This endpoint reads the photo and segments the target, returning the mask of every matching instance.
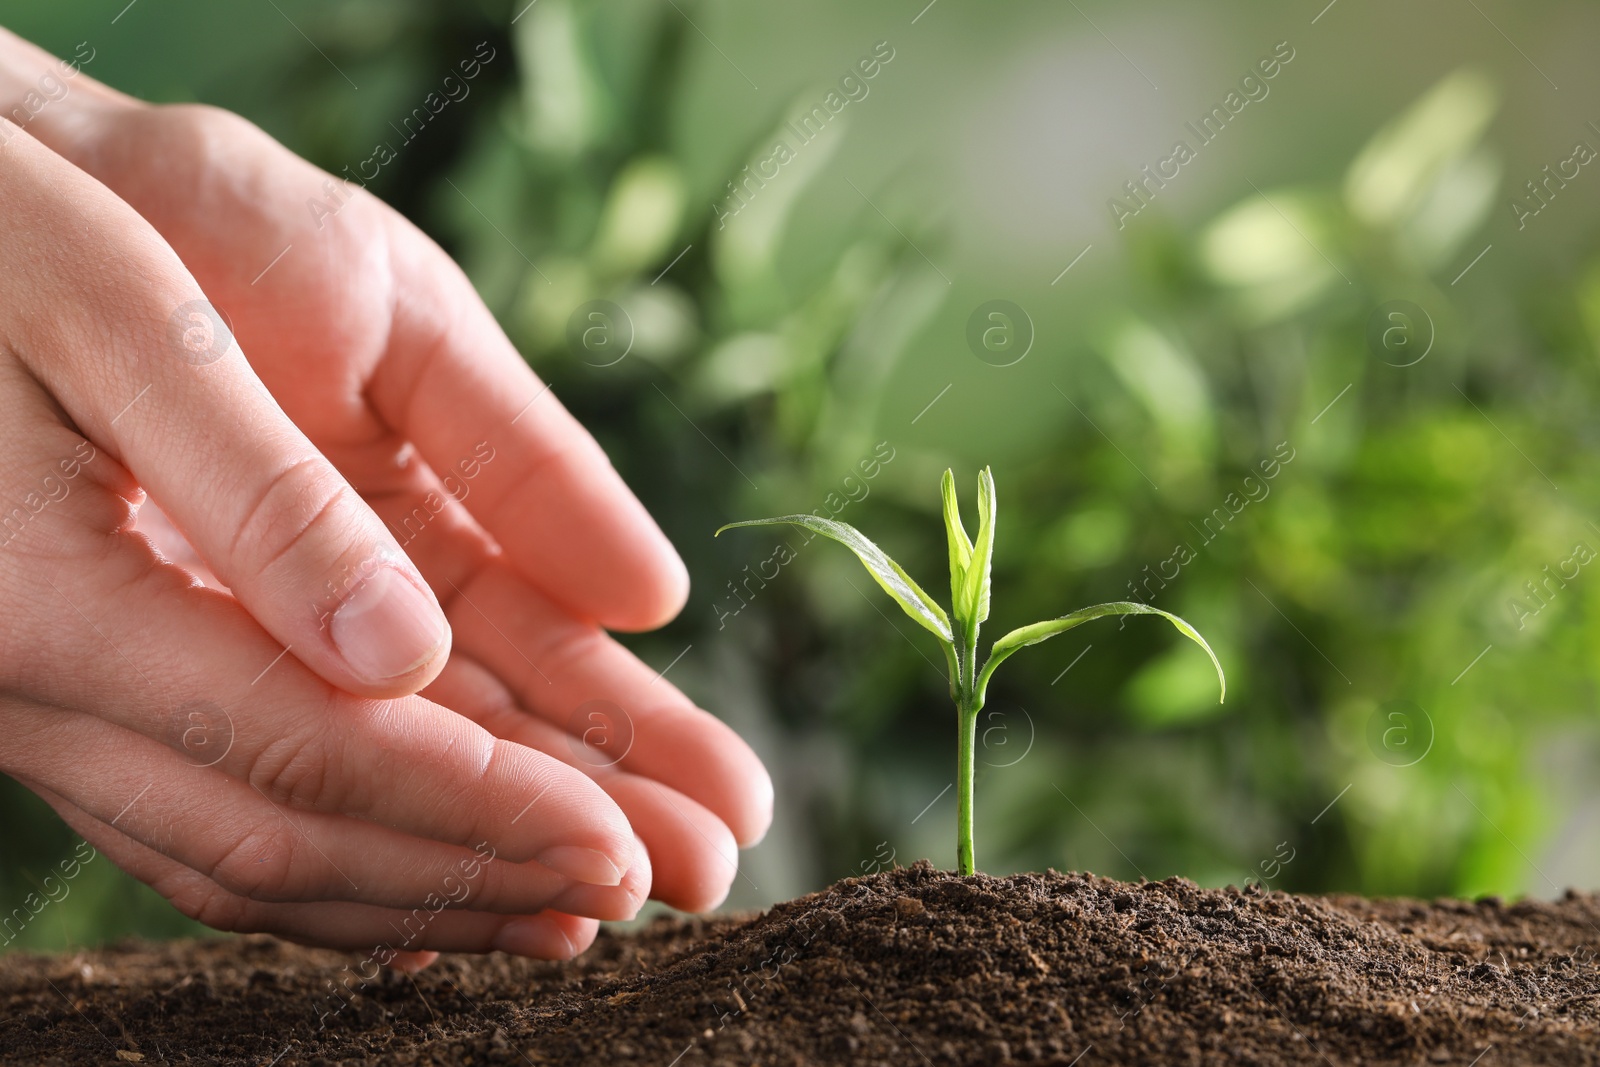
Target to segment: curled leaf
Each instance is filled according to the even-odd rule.
[[[1036,623],[1013,630],[996,641],[980,674],[976,689],[981,701],[990,677],[999,663],[1021,648],[1036,644],[1094,619],[1115,615],[1152,614],[1166,618],[1184,635],[1204,649],[1215,667],[1221,689],[1221,699],[1225,699],[1226,681],[1220,662],[1207,642],[1188,622],[1173,614],[1138,602],[1110,602],[1087,607],[1058,618]]]
[[[716,531],[717,535],[728,529],[753,526],[788,524],[802,527],[841,543],[852,550],[878,584],[900,605],[907,615],[948,644],[953,641],[950,621],[943,609],[894,561],[869,539],[848,524],[807,514],[793,515],[744,521],[727,524]]]

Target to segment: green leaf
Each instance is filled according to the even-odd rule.
[[[730,523],[718,529],[716,535],[733,528],[768,525],[789,524],[812,530],[842,544],[851,549],[876,581],[902,608],[908,616],[948,644],[954,642],[950,622],[943,609],[910,578],[903,569],[870,540],[850,525],[808,514],[791,515]]]
[[[972,558],[966,569],[961,589],[954,597],[954,607],[957,617],[977,624],[987,619],[990,608],[990,569],[994,540],[994,530],[997,507],[992,473],[986,467],[979,475],[979,525],[977,537],[972,549]]]
[[[962,585],[972,556],[972,544],[962,524],[953,472],[948,468],[944,473],[942,481],[943,512],[947,533],[952,600],[953,606],[960,603]]]
[[[1166,618],[1184,635],[1204,649],[1215,668],[1221,689],[1221,699],[1225,700],[1226,684],[1222,667],[1211,647],[1193,627],[1180,617],[1144,604],[1135,602],[1110,602],[1084,608],[1061,617],[1025,626],[1012,631],[996,641],[980,674],[976,688],[980,702],[986,690],[988,680],[999,663],[1021,648],[1036,644],[1094,619],[1115,615],[1152,614]]]

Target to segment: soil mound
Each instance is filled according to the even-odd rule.
[[[1302,897],[1255,889],[1204,890],[1181,878],[1132,885],[1090,875],[1056,873],[964,878],[921,865],[840,883],[753,917],[658,920],[635,933],[606,933],[576,965],[541,964],[502,957],[447,957],[414,979],[388,971],[363,984],[349,955],[294,947],[266,938],[116,947],[77,955],[0,957],[0,1059],[7,1063],[156,1062],[286,1065],[317,1062],[740,1065],[1033,1063],[1095,1067],[1110,1064],[1600,1064],[1600,899],[1570,892],[1561,902],[1370,901],[1349,897]]]

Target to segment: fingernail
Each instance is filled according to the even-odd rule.
[[[493,948],[513,954],[531,958],[569,960],[578,955],[578,950],[557,921],[543,916],[511,919],[502,927],[493,940]]]
[[[648,900],[650,884],[654,878],[642,878],[628,896],[632,904],[632,914],[628,916],[629,921],[635,918]],[[647,847],[642,837],[635,833],[634,838],[635,851],[630,859],[630,869],[636,866],[639,858],[644,857],[645,861],[649,863],[649,856]]]
[[[335,611],[329,624],[333,642],[353,672],[365,682],[380,683],[406,675],[434,657],[444,640],[445,632],[441,613],[430,597],[392,566],[379,566],[370,578],[359,585]]]
[[[621,882],[625,871],[602,852],[585,847],[561,845],[547,849],[536,857],[536,862],[570,879],[595,886],[618,886]]]

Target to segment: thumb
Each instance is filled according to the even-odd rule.
[[[157,385],[113,428],[121,457],[207,564],[261,625],[314,672],[341,689],[366,696],[391,697],[415,692],[436,677],[449,654],[451,631],[431,589],[376,514],[266,393],[214,310],[198,300],[191,314],[212,319],[214,345],[233,348],[206,372]]]
[[[417,692],[441,671],[450,650],[450,628],[429,586],[377,515],[255,382],[254,374],[236,347],[208,389],[234,397],[223,401],[213,393],[208,402],[233,416],[225,421],[251,431],[217,434],[218,426],[198,425],[163,434],[161,441],[140,441],[139,420],[122,419],[117,426],[131,468],[220,579],[268,632],[317,674],[341,689],[366,696],[391,697]],[[161,417],[159,401],[146,412],[156,426],[178,425],[177,411]],[[173,407],[189,414],[198,409],[174,390]],[[210,448],[183,447],[185,434],[210,440]],[[191,457],[205,456],[204,471]]]
[[[337,687],[365,696],[388,697],[413,693],[435,677],[449,654],[450,630],[431,590],[378,517],[281,409],[258,380],[224,320],[204,297],[178,257],[133,210],[92,179],[20,132],[7,147],[10,164],[0,172],[0,201],[8,204],[6,240],[0,240],[0,274],[17,279],[20,296],[0,311],[0,333],[92,443],[126,466],[257,621],[312,670]],[[86,442],[77,462],[92,463],[95,449]]]

